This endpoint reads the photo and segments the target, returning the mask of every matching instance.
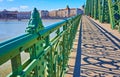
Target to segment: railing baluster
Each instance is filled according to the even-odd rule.
[[[22,68],[21,61],[21,57],[19,53],[18,55],[11,59],[12,69],[13,72],[11,76],[10,74],[11,77],[18,75],[22,73]]]

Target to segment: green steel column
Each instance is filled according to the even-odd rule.
[[[98,19],[98,0],[94,0],[94,19]]]
[[[114,15],[113,11],[112,2],[111,0],[108,0],[109,8],[110,19],[111,27],[113,30],[115,27],[115,23],[113,15]]]
[[[90,8],[91,10],[90,0],[87,0],[87,4],[88,6],[87,11],[88,9],[88,15],[91,16],[91,12]]]
[[[94,17],[94,0],[92,0],[90,1],[91,5],[91,17]]]
[[[86,0],[85,11],[85,15],[87,15],[87,0]]]
[[[91,16],[91,7],[90,0],[87,0],[86,3],[86,9],[85,7],[86,11],[86,15]]]
[[[120,16],[120,0],[118,3],[119,13],[119,18]],[[120,18],[118,22],[119,22],[119,26],[118,24],[119,28],[119,34],[120,32]]]
[[[91,15],[90,16],[92,17],[93,8],[92,10],[93,7],[92,6],[92,1],[94,0],[90,0],[90,8],[91,8],[90,13]]]
[[[43,29],[44,29],[44,27],[41,20],[38,10],[35,8],[32,13],[28,26],[26,30],[28,33],[29,34],[36,34],[37,32],[37,35],[39,31]],[[33,70],[34,74],[33,75],[29,74],[24,77],[32,77],[30,76],[35,77],[47,77],[46,68],[46,63],[45,54],[44,57],[39,58],[39,62],[38,60],[37,66],[35,66],[35,68]],[[41,40],[39,39],[42,37],[38,37],[40,38],[37,38],[37,40],[40,40],[40,41],[35,44],[28,49],[28,50],[30,53],[30,60],[32,61],[38,58],[41,53],[42,51],[43,53],[44,47],[43,46],[44,40]]]
[[[103,19],[102,17],[103,21],[103,22],[107,22],[108,24],[109,20],[109,13],[108,4],[108,0],[103,0]]]
[[[88,0],[88,6],[89,4],[88,8],[89,12],[89,16],[91,16],[91,0]]]
[[[88,15],[88,0],[86,0],[85,10],[85,14]]]
[[[115,29],[118,24],[119,26],[120,18],[120,0],[108,0],[109,7],[110,21],[112,30],[113,29]],[[119,29],[120,31],[120,27],[118,27]]]
[[[104,9],[104,0],[101,0],[100,6],[101,4],[100,9],[101,7],[100,16],[100,22],[104,23],[103,22],[103,17],[104,11],[103,13]]]
[[[103,16],[102,7],[102,0],[98,0],[98,4],[99,12],[99,21],[102,22],[102,14]]]
[[[102,10],[102,0],[98,0],[98,13],[99,21],[102,22],[101,17],[102,13],[101,8]]]
[[[91,0],[88,0],[88,8],[89,16],[91,16]]]

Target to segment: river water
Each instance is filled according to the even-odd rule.
[[[22,21],[14,20],[10,20],[4,21],[6,20],[0,20],[0,42],[13,38],[20,35],[24,34],[27,26],[28,26],[28,21],[30,20],[20,20]],[[56,19],[58,20],[52,19],[43,19],[45,20],[41,20],[43,21],[43,25],[46,26],[47,26],[54,23],[61,21],[62,20]]]

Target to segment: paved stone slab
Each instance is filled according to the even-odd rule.
[[[117,43],[113,43],[116,41],[110,39],[114,39],[113,37],[108,34],[107,34],[108,33],[100,28],[97,28],[98,26],[96,28],[95,24],[91,23],[91,22],[87,17],[83,16],[82,19],[82,42],[81,46],[82,48],[81,52],[82,50],[81,65],[81,77],[120,77],[120,50],[118,46],[120,46],[119,40]],[[110,38],[106,37],[109,36]],[[105,36],[106,33],[107,36]]]

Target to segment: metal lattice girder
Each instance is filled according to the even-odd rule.
[[[119,32],[120,30],[120,0],[108,0],[109,7],[110,21],[112,30],[113,29],[115,29],[116,25],[119,25]]]
[[[86,14],[92,17],[94,17],[94,19],[99,19],[100,22],[105,22],[109,23],[110,21],[111,25],[112,30],[113,29],[118,28],[120,33],[120,0],[87,0],[86,2],[86,6],[85,11],[86,9]]]
[[[98,0],[98,4],[99,14],[99,21],[102,22],[109,22],[109,13],[108,4],[107,0]]]
[[[108,4],[108,0],[103,0],[103,22],[109,22],[109,11]]]
[[[109,15],[108,4],[107,0],[87,0],[86,3],[86,11],[87,13],[86,14],[91,16],[92,17],[96,18],[94,19],[99,19],[100,22],[109,22]]]

